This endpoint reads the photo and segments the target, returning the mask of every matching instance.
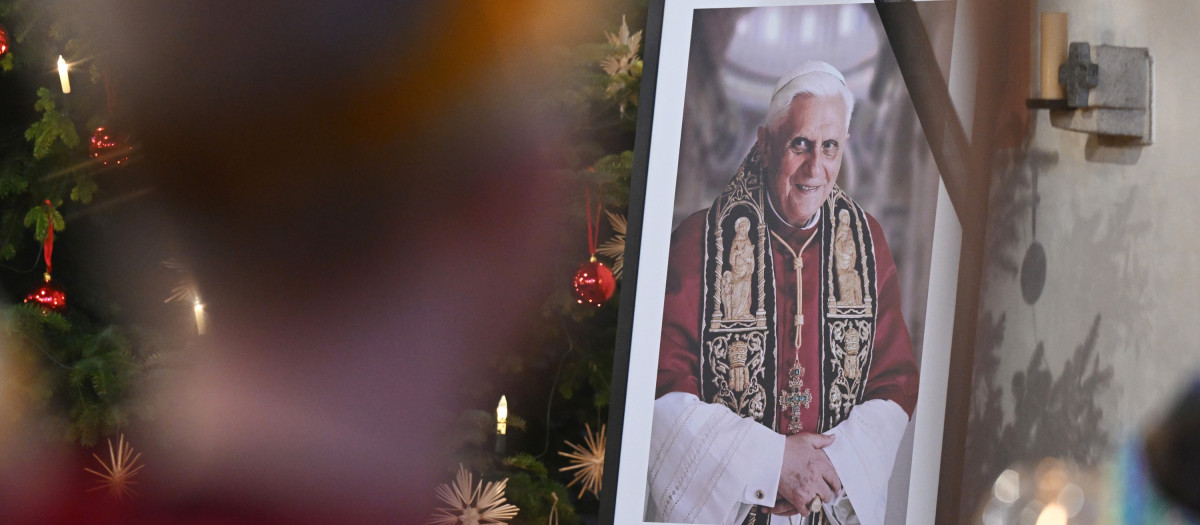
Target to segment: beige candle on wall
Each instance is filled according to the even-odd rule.
[[[1041,99],[1065,99],[1065,93],[1058,80],[1058,71],[1060,66],[1066,62],[1068,54],[1068,46],[1067,27],[1068,17],[1067,13],[1053,12],[1042,12],[1041,17],[1041,30],[1040,34],[1041,44]]]

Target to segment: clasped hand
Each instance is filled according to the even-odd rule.
[[[787,516],[798,514],[805,516],[810,515],[809,503],[819,496],[823,502],[828,502],[843,489],[841,482],[827,454],[823,449],[834,442],[835,436],[811,433],[798,433],[786,437],[783,462],[778,491],[781,500],[769,512]]]

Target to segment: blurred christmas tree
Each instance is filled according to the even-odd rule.
[[[75,3],[32,0],[0,0],[0,116],[0,306],[0,356],[28,362],[37,372],[18,388],[56,418],[52,431],[87,447],[119,434],[138,410],[131,392],[155,367],[147,336],[124,325],[109,285],[83,275],[87,264],[79,254],[81,218],[96,197],[123,183],[110,175],[138,168],[138,145],[120,135],[119,72],[108,72],[94,27]],[[603,448],[603,425],[607,420],[620,289],[598,307],[578,303],[571,285],[574,274],[593,253],[619,278],[640,80],[645,0],[619,0],[604,9],[608,14],[590,35],[556,53],[557,84],[541,98],[544,106],[530,109],[571,124],[570,147],[554,152],[554,173],[573,196],[561,203],[566,221],[559,230],[556,270],[545,278],[542,315],[525,326],[523,350],[495,355],[493,383],[472,386],[479,408],[463,414],[447,443],[458,451],[457,463],[446,467],[448,482],[462,465],[484,483],[507,479],[506,498],[521,509],[512,523],[545,523],[553,513],[563,525],[585,522],[598,511],[597,464]],[[44,247],[52,224],[58,244],[54,278],[66,289],[70,306],[59,314],[21,303],[26,291],[42,280]],[[497,454],[494,405],[506,393],[511,407],[506,446]],[[61,86],[55,65],[60,54],[68,66],[69,94]]]
[[[562,204],[569,221],[561,227],[557,253],[562,254],[548,285],[541,318],[531,321],[526,332],[526,351],[495,356],[496,383],[481,386],[477,406],[488,407],[506,393],[511,414],[503,450],[495,448],[496,414],[487,410],[471,410],[461,415],[452,443],[458,462],[489,480],[508,479],[507,499],[521,509],[511,524],[546,524],[553,512],[562,525],[596,521],[599,494],[594,492],[603,458],[603,429],[608,413],[620,289],[597,307],[579,301],[571,284],[577,269],[593,255],[619,278],[624,248],[625,216],[628,204],[635,125],[642,66],[641,49],[646,1],[636,0],[613,6],[614,17],[590,41],[559,51],[554,68],[561,73],[555,91],[546,95],[544,110],[571,123],[570,147],[558,153],[556,174],[573,196]],[[447,479],[459,467],[447,464]]]

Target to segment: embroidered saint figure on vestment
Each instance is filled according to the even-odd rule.
[[[855,268],[855,261],[857,253],[850,226],[850,214],[847,209],[839,210],[834,246],[839,293],[838,305],[855,306],[863,304],[863,294],[861,278]]]
[[[750,220],[745,217],[739,217],[735,223],[735,234],[729,253],[730,270],[725,271],[723,282],[725,318],[729,320],[751,320],[755,317],[751,312],[751,289],[753,273],[755,264],[754,255],[754,247],[749,239]]]

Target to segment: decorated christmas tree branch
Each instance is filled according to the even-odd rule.
[[[3,352],[31,352],[42,367],[34,387],[54,423],[47,426],[67,439],[89,447],[105,436],[115,436],[129,419],[133,388],[143,369],[134,341],[105,319],[113,317],[95,307],[67,309],[63,292],[49,281],[55,239],[67,226],[64,207],[76,211],[90,202],[100,189],[96,176],[111,168],[115,159],[128,159],[128,143],[116,140],[110,130],[102,133],[95,127],[115,116],[100,57],[105,55],[94,48],[96,26],[72,3],[22,0],[0,0],[0,113],[6,116],[0,128],[0,262],[18,260],[21,264],[0,264],[4,284],[35,288],[24,298],[30,303],[0,308],[0,330],[21,343],[17,348],[0,348]],[[20,303],[22,296],[0,298],[0,304]],[[26,266],[23,262],[36,259],[38,264]],[[104,305],[106,299],[85,302]],[[46,74],[57,66],[59,75]],[[85,297],[88,291],[75,289]]]

